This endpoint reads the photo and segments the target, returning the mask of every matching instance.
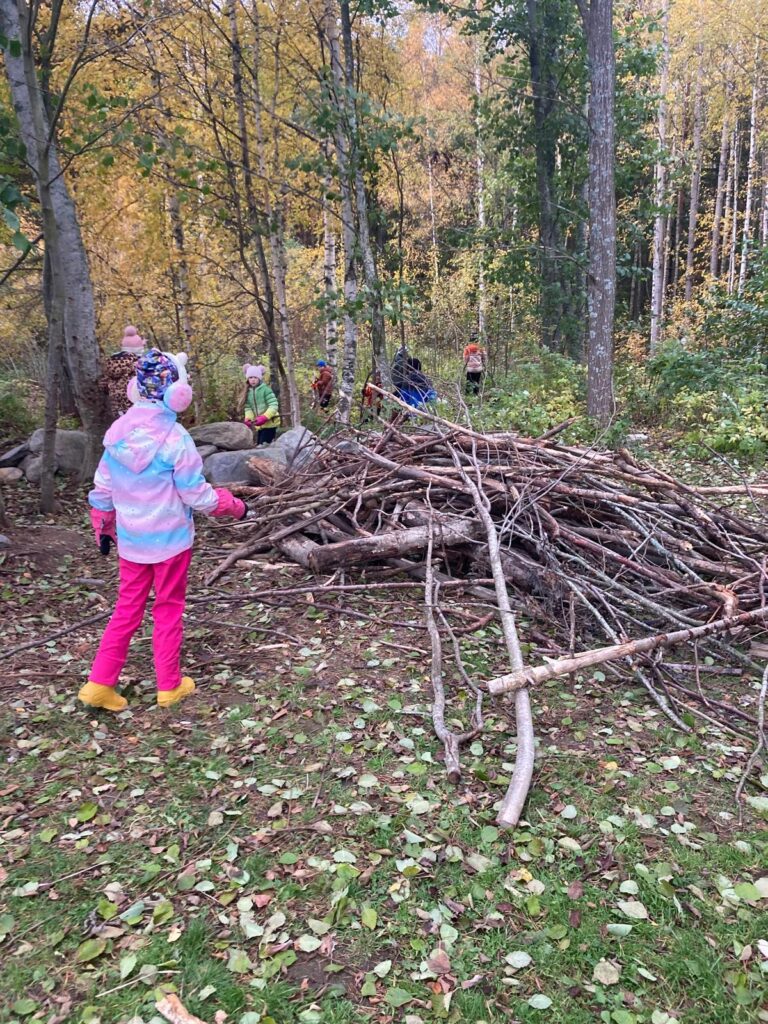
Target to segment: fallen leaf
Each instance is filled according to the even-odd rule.
[[[647,920],[649,916],[647,909],[642,902],[635,900],[619,901],[618,908],[629,918],[635,920]]]
[[[613,962],[602,959],[596,964],[593,971],[593,980],[604,985],[613,985],[618,983],[620,978],[620,970]]]
[[[431,972],[439,976],[447,974],[451,971],[451,965],[450,960],[446,952],[441,948],[437,948],[432,952],[427,960],[427,966]]]

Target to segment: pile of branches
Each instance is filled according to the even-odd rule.
[[[764,711],[768,674],[756,660],[755,634],[768,620],[765,530],[760,505],[768,489],[741,484],[694,487],[640,462],[628,451],[610,452],[561,444],[553,437],[526,439],[510,433],[484,434],[428,415],[426,427],[414,432],[393,422],[377,433],[337,435],[332,444],[319,446],[303,470],[285,471],[258,457],[251,463],[263,485],[239,488],[256,514],[245,542],[216,569],[216,577],[240,559],[273,548],[317,575],[385,565],[424,582],[426,621],[431,639],[435,729],[445,746],[448,775],[459,779],[458,748],[482,728],[482,695],[514,692],[518,750],[515,774],[498,819],[503,826],[517,823],[530,784],[534,746],[528,689],[544,681],[599,665],[614,678],[636,680],[674,725],[687,732],[694,715],[740,737],[757,735],[757,744],[739,788],[739,796],[766,747]],[[465,590],[492,604],[501,621],[511,671],[478,687],[462,665],[459,643],[440,607],[440,593]],[[447,638],[459,674],[478,696],[470,728],[458,736],[446,728],[442,647]],[[524,667],[514,615],[524,613],[528,641],[534,640],[547,659],[539,667]],[[705,692],[701,680],[728,680],[728,694]],[[686,643],[689,651],[681,663],[666,660],[667,648]],[[739,514],[721,503],[739,496],[752,512]],[[741,680],[742,692],[734,697],[734,679]]]

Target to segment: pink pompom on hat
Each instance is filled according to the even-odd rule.
[[[145,342],[137,330],[135,326],[129,325],[124,328],[123,337],[121,343],[121,349],[124,351],[139,354],[143,353],[145,346]]]
[[[264,378],[266,370],[264,366],[260,364],[255,365],[249,364],[243,364],[243,370],[246,378],[255,377],[261,380]]]

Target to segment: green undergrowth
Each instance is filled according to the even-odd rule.
[[[152,1021],[162,992],[175,991],[189,1011],[210,1022],[220,1010],[241,1024],[376,1021],[540,1021],[633,1024],[749,1022],[764,1019],[768,843],[757,825],[734,830],[730,748],[675,734],[631,691],[613,696],[614,723],[599,730],[578,715],[585,698],[600,700],[600,680],[582,680],[573,693],[552,684],[541,693],[542,729],[537,775],[524,822],[512,833],[498,832],[491,803],[502,795],[514,750],[504,717],[490,719],[488,732],[464,753],[465,781],[456,789],[445,782],[415,674],[400,692],[389,677],[400,663],[397,659],[377,682],[342,677],[336,691],[309,705],[299,689],[279,691],[278,680],[228,679],[225,685],[241,702],[222,710],[212,694],[202,695],[194,722],[171,722],[153,709],[128,718],[87,717],[63,696],[34,711],[6,709],[10,762],[3,767],[2,896],[2,1021],[41,1021],[57,1011],[74,1024]],[[569,743],[553,742],[564,727]]]
[[[767,775],[753,774],[741,824],[734,794],[752,744],[690,718],[691,734],[676,732],[646,696],[600,672],[544,684],[533,693],[538,752],[531,794],[517,829],[502,833],[494,820],[513,768],[516,741],[508,701],[488,701],[484,731],[462,749],[462,782],[448,785],[429,713],[429,653],[419,592],[348,594],[337,613],[305,602],[273,609],[258,600],[271,580],[295,584],[298,569],[253,571],[254,599],[189,605],[184,661],[199,683],[195,696],[170,713],[154,705],[146,630],[138,637],[124,676],[130,711],[118,716],[84,710],[73,697],[87,672],[101,624],[82,627],[12,660],[0,669],[0,1020],[5,1024],[158,1024],[157,1001],[170,991],[205,1024],[594,1024],[752,1024],[768,1020],[768,840],[757,811],[766,806]],[[4,573],[0,637],[4,650],[103,610],[114,587],[115,563],[90,559],[76,526],[65,537],[45,533],[45,560]],[[491,625],[461,635],[463,658],[470,676],[484,680],[505,669],[498,628]],[[463,729],[473,698],[449,670],[449,723]],[[701,684],[726,699],[734,678],[705,674]],[[541,660],[521,615],[526,659]],[[447,610],[464,627],[478,612]],[[207,573],[204,546],[192,573]],[[201,578],[193,579],[192,596],[203,593]]]

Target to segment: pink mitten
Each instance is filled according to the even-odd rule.
[[[90,515],[91,523],[94,530],[97,544],[103,552],[109,552],[109,540],[116,545],[116,514],[114,510],[110,511],[104,511],[92,508],[90,508]]]
[[[236,497],[228,490],[224,488],[216,488],[215,490],[218,500],[217,506],[210,513],[210,515],[217,518],[222,517],[230,517],[240,520],[244,519],[247,513],[247,508],[244,502],[240,499]]]
[[[264,415],[261,415],[256,417],[255,421],[254,421],[257,426],[261,427],[268,422],[268,417]]]

